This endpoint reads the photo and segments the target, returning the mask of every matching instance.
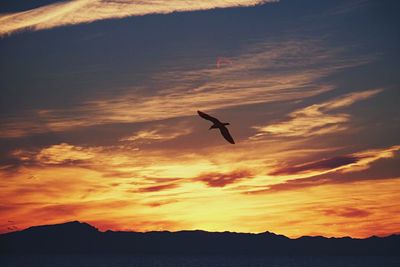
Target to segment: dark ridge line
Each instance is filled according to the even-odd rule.
[[[392,235],[385,237],[378,237],[374,236],[363,239],[356,239],[349,237],[333,237],[327,238],[320,236],[305,236],[293,239],[267,231],[262,233],[210,232],[199,230],[186,230],[174,232],[166,231],[135,232],[115,231],[108,230],[102,233],[90,224],[76,221],[60,224],[33,226],[24,230],[2,234],[0,236],[0,254],[47,254],[55,253],[128,254],[138,255],[153,254],[176,255],[198,254],[215,255],[287,255],[322,256],[399,256],[398,249],[400,245],[400,235]]]

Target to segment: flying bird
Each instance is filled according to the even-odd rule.
[[[222,123],[217,119],[203,112],[199,111],[197,111],[200,117],[201,117],[204,119],[211,121],[213,124],[209,129],[209,130],[214,129],[219,129],[222,135],[229,143],[234,144],[236,144],[235,143],[227,128],[226,129],[226,125],[230,125],[230,123]]]

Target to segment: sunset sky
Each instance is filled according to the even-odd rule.
[[[161,230],[173,231],[199,229],[210,231],[263,232],[268,231],[292,237],[308,235],[367,237],[373,235],[384,236],[400,232],[400,37],[397,1],[339,0],[330,1],[296,0],[265,1],[261,0],[129,0],[21,1],[5,0],[0,3],[0,227],[0,233],[19,230],[36,225],[60,223],[75,220],[89,223],[102,230],[146,231]],[[231,123],[229,129],[237,144],[232,145],[225,141],[217,130],[208,130],[210,123],[197,116],[197,109]]]

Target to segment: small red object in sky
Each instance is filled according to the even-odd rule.
[[[226,65],[232,65],[232,61],[228,58],[222,57],[218,57],[216,63],[216,67],[219,69],[221,66]]]

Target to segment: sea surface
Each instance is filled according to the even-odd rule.
[[[264,256],[265,257],[257,256],[253,257],[249,256],[158,256],[104,255],[6,255],[0,255],[0,265],[4,267],[18,266],[63,267],[69,266],[80,267],[179,267],[250,267],[267,266],[273,267],[277,266],[288,267],[302,266],[307,267],[322,267],[341,266],[345,267],[356,266],[368,267],[372,266],[393,267],[400,267],[400,257],[336,257],[332,256],[316,257],[302,257],[298,256],[290,257],[276,256],[278,257]]]

